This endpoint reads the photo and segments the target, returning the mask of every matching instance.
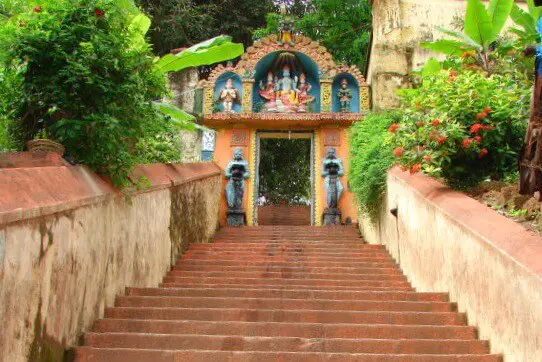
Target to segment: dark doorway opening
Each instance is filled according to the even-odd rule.
[[[259,186],[257,203],[258,211],[258,225],[311,225],[312,196],[311,153],[312,146],[310,134],[304,134],[294,139],[289,133],[287,137],[260,137]]]

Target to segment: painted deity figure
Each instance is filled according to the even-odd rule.
[[[340,112],[347,113],[351,111],[352,90],[348,88],[348,80],[344,77],[341,82],[341,86],[339,90],[337,91],[337,95],[340,105]]]
[[[286,7],[283,3],[281,6],[281,17],[279,25],[279,32],[280,30],[279,38],[279,44],[282,45],[287,44],[291,46],[295,46],[294,27],[295,22],[292,17],[287,15]]]
[[[297,77],[292,78],[290,74],[290,69],[287,65],[283,69],[283,76],[275,85],[275,89],[277,93],[277,110],[280,112],[295,112],[297,108],[297,95],[295,91],[297,81]]]
[[[233,106],[234,103],[238,102],[239,98],[239,94],[237,89],[233,85],[233,81],[230,77],[229,79],[227,79],[225,87],[220,91],[219,97],[222,102],[223,106],[223,112],[234,113]]]
[[[239,147],[234,149],[233,160],[230,161],[225,171],[225,176],[229,181],[226,188],[226,192],[227,202],[230,210],[238,211],[243,209],[242,208],[245,186],[245,180],[250,177],[250,173],[247,161],[243,159],[243,149]]]
[[[276,112],[277,110],[275,87],[276,83],[273,73],[269,71],[267,79],[267,83],[265,85],[262,80],[259,85],[260,89],[259,94],[265,101],[264,110],[266,112]]]
[[[339,177],[344,175],[344,170],[342,160],[336,157],[336,149],[332,147],[327,149],[327,157],[323,160],[322,167],[322,176],[325,177],[325,185],[327,196],[327,204],[329,209],[336,210],[338,209],[338,202],[340,199],[344,189],[340,181]]]
[[[316,99],[308,93],[312,90],[312,86],[306,79],[306,75],[303,73],[301,73],[298,84],[295,91],[296,91],[297,95],[298,107],[297,112],[308,112],[308,104],[313,102]]]

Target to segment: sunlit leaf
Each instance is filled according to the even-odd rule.
[[[486,50],[493,41],[494,41],[492,19],[486,10],[484,4],[478,0],[468,0],[465,22],[465,34],[480,45]]]
[[[170,117],[173,124],[178,127],[182,129],[193,130],[196,128],[193,122],[197,120],[195,117],[187,112],[176,107],[171,104],[164,102],[154,102],[154,106],[163,114]]]

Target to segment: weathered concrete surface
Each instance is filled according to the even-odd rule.
[[[171,91],[173,95],[172,103],[179,108],[191,113],[193,113],[195,109],[195,91],[198,80],[198,72],[196,68],[190,68],[179,72],[173,72],[169,74],[169,82]],[[198,162],[200,159],[202,135],[200,131],[196,130],[194,131],[180,131],[180,140],[182,148],[182,162]]]
[[[0,169],[0,320],[2,324],[0,336],[0,361],[60,361],[69,356],[69,349],[77,344],[81,335],[99,318],[103,316],[104,308],[113,305],[116,295],[123,294],[126,285],[157,286],[179,252],[180,246],[192,241],[207,241],[216,228],[220,193],[221,170],[214,164],[168,165],[138,166],[135,174],[146,175],[151,187],[138,191],[132,190],[128,200],[84,167],[57,167]]]
[[[435,28],[439,26],[452,29],[457,27],[459,19],[464,18],[467,0],[373,0],[373,40],[368,70],[367,81],[371,85],[373,97],[373,105],[375,109],[388,109],[398,106],[398,101],[395,90],[410,87],[412,79],[412,71],[421,68],[430,57],[436,57],[443,60],[444,55],[419,48],[421,43],[437,40],[445,36]],[[520,4],[523,8],[526,4]]]
[[[449,292],[452,301],[458,302],[460,312],[466,312],[469,318],[469,324],[479,327],[481,339],[491,340],[492,353],[503,353],[506,361],[540,361],[542,350],[542,238],[465,195],[451,190],[429,177],[408,174],[395,169],[388,174],[388,191],[379,224],[373,226],[367,218],[360,217],[360,226],[364,238],[371,244],[385,244],[419,292]],[[388,210],[398,207],[398,218],[394,217]]]

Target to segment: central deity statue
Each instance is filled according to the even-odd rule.
[[[229,162],[225,172],[225,176],[229,181],[226,188],[226,195],[228,207],[227,213],[228,217],[228,224],[231,226],[241,226],[246,224],[246,214],[243,208],[243,202],[245,187],[245,180],[249,178],[250,174],[247,161],[243,160],[243,149],[238,147],[234,149],[233,159]]]
[[[339,177],[344,176],[344,170],[342,160],[336,156],[336,149],[332,147],[327,149],[327,156],[322,163],[322,175],[324,178],[327,197],[327,207],[324,212],[323,219],[324,226],[331,225],[340,225],[341,221],[341,213],[338,207],[338,203],[343,193],[344,189]]]
[[[272,72],[268,72],[267,83],[265,84],[261,81],[259,87],[259,94],[265,101],[263,112],[272,113],[276,112],[285,113],[307,112],[309,104],[313,102],[316,98],[308,93],[312,90],[312,86],[307,80],[306,73],[301,73],[299,78],[296,76],[292,77],[289,66],[285,65],[283,69],[281,78],[275,77]]]

